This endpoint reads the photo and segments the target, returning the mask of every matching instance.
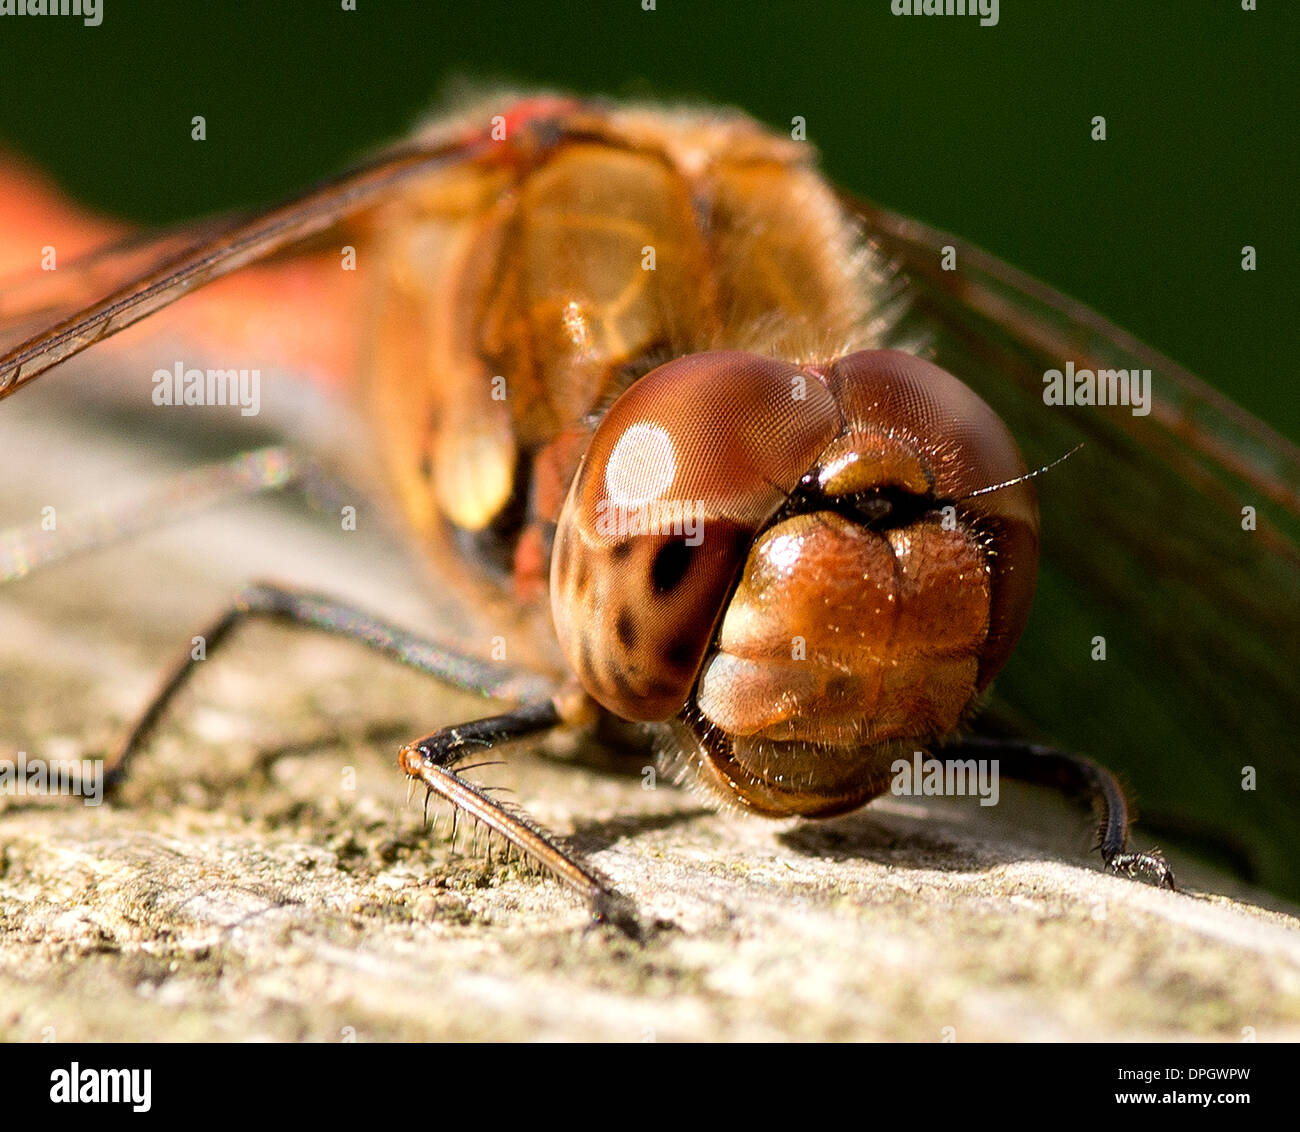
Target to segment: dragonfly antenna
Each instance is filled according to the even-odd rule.
[[[1081,442],[1069,451],[1050,463],[1038,469],[998,484],[987,486],[970,493],[962,497],[963,501],[1004,489],[1040,475],[1058,465],[1078,452],[1085,445]]]

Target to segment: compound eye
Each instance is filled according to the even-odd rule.
[[[597,428],[558,521],[551,575],[552,612],[558,637],[567,660],[595,700],[625,719],[652,721],[673,717],[686,702],[727,597],[757,532],[777,510],[842,426],[841,415],[824,383],[790,364],[740,352],[716,351],[678,358],[646,374],[616,401]]]
[[[896,524],[909,505],[954,502],[967,525],[976,531],[986,549],[992,584],[989,635],[980,659],[978,687],[984,688],[1007,660],[1028,619],[1037,577],[1039,512],[1032,483],[1027,479],[1003,489],[967,499],[975,491],[1024,476],[1027,468],[1011,433],[996,412],[963,382],[931,362],[901,351],[877,350],[857,352],[835,361],[826,371],[827,383],[844,414],[846,430],[836,443],[844,454],[825,463],[836,483],[872,485],[881,498],[889,498],[897,513],[885,522]]]

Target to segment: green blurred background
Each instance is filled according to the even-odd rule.
[[[895,17],[887,0],[810,4],[770,0],[712,5],[662,0],[649,12],[639,0],[529,3],[360,0],[352,13],[337,0],[229,0],[180,4],[153,0],[103,0],[103,24],[89,29],[73,17],[0,18],[0,143],[35,158],[82,201],[148,225],[273,200],[346,165],[359,153],[402,133],[458,77],[659,99],[685,98],[734,104],[783,129],[802,114],[834,180],[900,211],[956,232],[1095,307],[1212,382],[1294,439],[1300,439],[1300,399],[1292,390],[1299,334],[1295,315],[1297,3],[1259,0],[1260,12],[1242,12],[1240,0],[1002,0],[997,26],[984,28],[971,17]],[[1109,141],[1089,140],[1092,115],[1106,115]],[[1258,248],[1259,271],[1240,270],[1242,245]],[[208,141],[190,141],[190,118],[207,117]]]

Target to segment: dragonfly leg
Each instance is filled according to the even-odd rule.
[[[549,730],[565,722],[555,699],[525,705],[508,713],[445,728],[403,747],[399,753],[399,766],[411,779],[421,781],[426,788],[496,832],[588,901],[593,921],[612,924],[633,938],[640,938],[640,927],[631,903],[574,850],[517,807],[489,796],[483,789],[455,774],[455,768],[468,758],[516,738]]]
[[[474,658],[418,636],[342,601],[265,582],[249,585],[203,632],[206,657],[225,642],[240,624],[254,618],[303,626],[361,643],[377,653],[457,687],[491,696],[524,699],[524,706],[501,715],[444,729],[400,749],[399,765],[407,775],[503,837],[587,899],[595,922],[609,922],[634,938],[641,932],[630,902],[573,850],[519,809],[494,799],[482,788],[459,776],[454,769],[472,754],[530,734],[538,734],[583,718],[583,706],[544,678]],[[185,686],[199,663],[190,649],[178,658],[152,700],[105,765],[104,788],[109,793],[124,782],[133,755],[147,741],[177,693]]]
[[[204,656],[211,656],[243,622],[258,619],[293,624],[355,641],[384,656],[451,685],[493,697],[535,700],[546,698],[556,690],[552,680],[480,660],[418,636],[347,603],[318,594],[299,591],[272,583],[260,582],[249,585],[199,635],[204,642]],[[189,648],[177,658],[149,704],[105,764],[105,788],[111,792],[125,780],[134,753],[147,741],[178,692],[188,683],[200,661]]]
[[[941,758],[958,758],[966,756],[998,760],[1000,774],[1036,785],[1048,786],[1072,796],[1083,797],[1093,803],[1099,813],[1098,848],[1108,871],[1134,877],[1140,875],[1148,877],[1160,887],[1175,889],[1174,874],[1159,851],[1133,852],[1128,849],[1128,805],[1119,783],[1109,770],[1089,758],[1040,745],[993,738],[969,737],[944,746],[935,754]]]

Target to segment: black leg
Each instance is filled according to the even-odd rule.
[[[1128,852],[1128,807],[1122,790],[1112,773],[1099,764],[1085,757],[1034,744],[992,738],[970,737],[945,746],[934,752],[937,758],[960,758],[965,756],[998,760],[1000,774],[1036,785],[1047,786],[1092,802],[1099,810],[1098,846],[1108,871],[1130,876],[1145,875],[1161,887],[1175,888],[1173,873],[1159,852]]]
[[[455,774],[455,767],[474,755],[516,738],[551,730],[564,722],[554,703],[550,700],[523,706],[513,712],[443,729],[400,749],[399,766],[410,777],[424,783],[426,788],[497,832],[587,900],[595,922],[609,922],[633,938],[640,938],[640,927],[631,905],[604,877],[574,851],[516,807],[489,797],[485,791]]]
[[[352,606],[316,594],[302,593],[268,583],[251,584],[203,633],[208,657],[247,619],[260,618],[311,628],[363,644],[381,655],[460,688],[495,697],[524,699],[525,706],[505,714],[444,729],[400,749],[399,766],[408,776],[425,784],[425,788],[494,830],[588,900],[594,921],[610,923],[637,939],[641,930],[630,903],[594,868],[518,808],[491,798],[486,791],[455,774],[455,768],[472,755],[525,736],[544,732],[568,723],[555,703],[556,684],[541,677],[470,657],[416,636]],[[188,649],[175,663],[157,693],[105,766],[105,792],[111,792],[125,780],[132,755],[146,742],[177,693],[185,686],[198,663]]]
[[[556,682],[530,673],[486,662],[417,636],[357,608],[321,595],[299,592],[273,584],[251,584],[204,630],[205,656],[221,646],[244,620],[260,618],[311,628],[363,644],[379,654],[459,688],[494,697],[524,701],[526,706],[505,715],[446,729],[401,749],[401,769],[454,806],[453,817],[464,809],[588,899],[595,920],[612,923],[632,936],[640,933],[631,905],[573,851],[519,810],[491,799],[486,792],[453,772],[473,748],[479,750],[581,719],[584,708],[568,705],[574,719],[565,720],[552,697],[559,691]],[[37,569],[211,507],[270,491],[299,487],[313,505],[329,507],[336,492],[327,473],[288,448],[261,449],[180,474],[144,498],[108,509],[94,509],[62,520],[56,533],[33,526],[0,532],[0,584],[21,578]],[[109,795],[125,782],[134,753],[147,741],[174,698],[190,679],[198,662],[189,649],[176,659],[156,694],[104,765],[104,789]]]
[[[317,594],[303,593],[269,583],[254,583],[242,591],[232,604],[200,634],[205,642],[205,655],[210,657],[243,621],[258,618],[303,626],[357,642],[382,655],[456,687],[494,697],[530,700],[546,699],[556,690],[554,683],[535,675],[486,662],[424,639],[347,604]],[[105,789],[110,792],[125,780],[133,753],[146,742],[176,694],[185,686],[199,663],[188,649],[176,660],[156,694],[105,765]]]

